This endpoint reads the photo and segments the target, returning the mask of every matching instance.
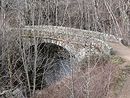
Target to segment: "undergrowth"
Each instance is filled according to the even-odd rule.
[[[114,81],[114,89],[113,87],[114,93],[116,96],[119,95],[119,94],[121,91],[127,79],[128,75],[130,75],[130,64],[128,65],[126,65],[123,69],[121,68],[120,67]]]
[[[110,59],[112,63],[113,64],[117,64],[115,65],[122,64],[126,61],[124,59],[116,55],[112,55],[110,58]]]

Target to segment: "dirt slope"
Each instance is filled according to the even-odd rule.
[[[117,43],[109,43],[110,46],[113,47],[113,48],[116,53],[116,55],[117,55],[125,59],[126,61],[126,63],[124,64],[122,64],[126,66],[126,64],[129,64],[130,66],[130,48],[127,47],[121,44]],[[122,89],[120,95],[119,93],[118,97],[115,98],[130,98],[130,76],[128,76],[126,81],[125,82],[125,83]]]
[[[130,61],[130,48],[127,47],[121,44],[117,43],[109,43],[112,48],[113,48],[116,53],[116,55],[117,55],[123,58],[127,61]]]

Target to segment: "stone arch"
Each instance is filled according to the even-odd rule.
[[[43,41],[42,42],[44,42],[44,43],[52,43],[52,44],[58,45],[58,46],[62,47],[68,51],[72,57],[75,57],[76,54],[81,50],[81,48],[76,48],[77,45],[73,43],[70,43],[63,40],[57,40],[58,39],[46,38],[46,39],[42,39]],[[80,45],[80,46],[83,46],[83,45]],[[79,45],[79,44],[78,44]],[[82,47],[83,48],[83,47]],[[78,58],[77,59],[78,59]]]
[[[35,37],[33,36],[37,37],[41,37],[45,39],[49,40],[53,42],[53,40],[55,44],[58,44],[63,46],[61,47],[66,47],[67,50],[71,50],[71,53],[75,54],[74,55],[78,54],[74,52],[78,52],[82,49],[75,50],[77,49],[72,47],[75,47],[75,45],[71,43],[75,42],[73,43],[83,44],[87,44],[85,43],[86,39],[87,41],[98,40],[94,42],[100,46],[102,47],[99,47],[103,49],[100,49],[101,51],[106,52],[107,52],[107,54],[111,53],[106,51],[108,51],[111,50],[109,46],[106,42],[107,41],[111,40],[110,39],[108,36],[108,34],[86,30],[77,29],[73,28],[58,26],[49,26],[43,25],[45,26],[25,26],[25,27],[20,29],[14,28],[10,29],[13,30],[17,31],[15,30],[17,30],[21,32],[22,37]],[[104,40],[105,38],[106,40],[106,41]],[[55,43],[58,42],[60,43]]]
[[[45,41],[41,41],[44,43],[39,43],[37,47],[38,52],[37,55],[39,55],[41,56],[37,57],[37,66],[38,70],[37,71],[38,77],[36,79],[36,89],[40,89],[44,88],[44,87],[49,85],[53,83],[51,82],[55,82],[59,80],[65,75],[67,75],[71,73],[71,68],[69,60],[70,61],[69,51],[62,46],[64,45],[59,46],[59,44],[55,42],[54,41],[54,40],[50,42],[49,40],[43,40]],[[33,70],[35,69],[33,69],[35,61],[34,63],[34,61],[35,57],[32,55],[36,55],[34,54],[33,54],[35,46],[36,45],[31,45],[26,51],[26,59],[27,57],[26,61],[26,63],[27,61],[26,66],[28,66],[28,72],[30,84],[32,86],[33,84]],[[21,61],[20,61],[15,65],[18,65],[19,68],[16,68],[20,71],[23,71],[21,73],[23,74],[21,78],[25,78],[26,77],[24,66],[23,62]],[[57,55],[53,57],[54,56],[46,56],[51,54],[46,54],[47,52],[51,52],[51,51],[57,54],[58,52],[62,52],[64,53],[66,52],[67,57],[61,57],[64,56],[62,53],[61,54],[59,53],[60,56],[57,56]],[[42,83],[41,82],[43,81],[41,81],[43,77],[42,75],[40,77],[40,73],[41,74],[43,74],[43,70],[46,69],[47,69],[47,70],[44,75],[43,87],[40,87]],[[27,83],[26,79],[24,79],[23,83],[25,84],[22,84],[28,87],[28,83]],[[18,85],[19,84],[16,79],[16,81],[14,85]],[[43,50],[42,52],[42,48],[44,48]],[[61,50],[63,49],[63,51],[59,51]],[[39,51],[41,52],[40,54]],[[61,71],[61,76],[60,74]],[[29,90],[28,88],[26,89]],[[29,92],[31,91],[26,91]],[[34,88],[30,88],[32,89]],[[53,49],[55,50],[52,50]],[[42,54],[42,57],[41,55]],[[19,69],[20,67],[20,70]]]

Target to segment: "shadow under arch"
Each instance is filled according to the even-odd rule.
[[[62,79],[63,77],[68,75],[71,74],[71,63],[70,61],[71,55],[69,51],[61,46],[58,45],[53,43],[47,43],[43,42],[45,43],[40,43],[37,45],[33,45],[29,46],[29,48],[25,50],[26,56],[26,66],[21,59],[21,61],[18,61],[17,66],[19,68],[15,68],[16,71],[18,69],[20,72],[21,70],[21,77],[18,77],[21,79],[22,83],[22,85],[26,86],[28,92],[30,93],[29,89],[33,90],[34,84],[34,78],[36,78],[35,84],[35,88],[36,90],[40,90],[47,86],[48,86]],[[19,81],[15,81],[14,84],[15,85],[19,84]],[[28,86],[27,76],[28,74],[29,80],[29,84]],[[36,71],[35,68],[35,61],[36,63]],[[36,77],[35,74],[35,70],[36,72]],[[30,84],[30,88],[28,88],[29,86]],[[20,67],[20,71],[19,69]],[[27,71],[26,69],[27,67]]]

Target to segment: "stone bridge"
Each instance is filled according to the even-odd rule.
[[[63,47],[65,49],[71,54],[78,60],[79,63],[81,61],[85,58],[83,57],[89,56],[95,54],[103,54],[110,55],[111,53],[111,49],[112,49],[107,43],[107,41],[119,41],[113,35],[109,35],[104,33],[96,32],[87,30],[83,30],[66,27],[56,26],[27,26],[23,28],[9,28],[8,30],[11,34],[13,33],[20,36],[19,38],[21,38],[23,45],[24,43],[27,49],[31,46],[30,45],[34,45],[35,43],[39,44],[39,42],[42,43],[52,43],[59,46]],[[23,91],[18,88],[15,90],[9,90],[11,89],[2,92],[1,94],[0,92],[0,97],[3,96],[8,95],[4,98],[9,98],[8,96],[16,96],[16,98],[20,98],[24,98],[22,92]],[[41,41],[36,41],[39,40]],[[30,43],[31,41],[31,44]],[[19,97],[18,96],[19,94]]]
[[[10,28],[9,30],[12,32],[19,32],[22,37],[22,40],[23,38],[24,42],[28,42],[31,38],[32,39],[32,43],[34,43],[33,38],[41,38],[44,43],[53,43],[57,45],[61,46],[66,49],[80,61],[86,56],[91,55],[88,53],[93,53],[97,54],[102,53],[109,55],[111,53],[111,49],[113,49],[105,42],[109,40],[110,42],[110,39],[114,41],[118,41],[117,40],[113,35],[109,35],[104,33],[97,32],[86,30],[76,29],[67,27],[57,26],[26,26],[23,28]]]

